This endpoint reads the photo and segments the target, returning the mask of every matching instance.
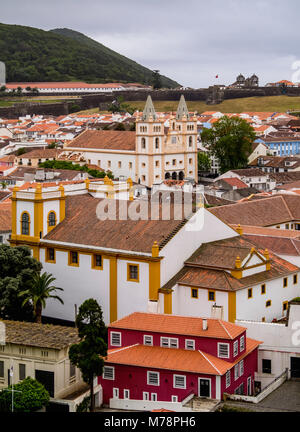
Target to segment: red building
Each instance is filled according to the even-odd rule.
[[[257,358],[259,342],[246,337],[246,329],[237,325],[216,319],[205,319],[190,317],[144,313],[137,312],[110,324],[108,330],[108,354],[105,360],[104,374],[97,379],[103,388],[103,403],[110,405],[110,398],[151,401],[182,402],[191,395],[219,400],[223,398],[223,393],[231,393],[251,395],[253,393],[254,375],[257,370]]]

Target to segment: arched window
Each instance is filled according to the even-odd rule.
[[[24,212],[21,217],[21,234],[24,235],[29,235],[30,227],[30,218],[28,213],[26,212]]]
[[[145,138],[142,138],[141,141],[141,148],[144,149],[146,148],[146,142]]]
[[[191,147],[193,143],[193,140],[191,135],[189,138],[189,146]]]
[[[155,148],[158,149],[159,149],[159,138],[155,138]]]
[[[48,227],[54,227],[56,224],[56,215],[54,211],[50,211],[48,215]]]

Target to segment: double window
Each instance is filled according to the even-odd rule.
[[[161,337],[161,347],[172,348],[178,348],[178,339],[176,338]]]

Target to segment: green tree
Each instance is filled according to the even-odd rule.
[[[40,271],[42,267],[41,263],[31,256],[31,250],[25,246],[11,247],[7,245],[0,245],[0,317],[4,319],[19,320],[21,321],[26,320],[33,321],[33,307],[29,304],[23,307],[22,306],[23,299],[19,295],[20,292],[30,288],[34,274]]]
[[[34,379],[27,376],[23,381],[13,386],[16,391],[14,394],[14,412],[33,412],[38,410],[44,407],[49,403],[50,397],[48,392],[43,385]],[[12,412],[12,401],[11,390],[12,386],[9,386],[8,389],[5,389],[0,392],[0,412]]]
[[[119,123],[115,126],[114,130],[119,131],[124,131],[126,130],[124,125],[123,123]]]
[[[42,322],[42,309],[46,307],[46,300],[51,298],[58,300],[62,304],[64,304],[63,300],[55,294],[51,294],[58,290],[63,291],[63,289],[52,285],[51,284],[57,279],[50,274],[45,272],[42,274],[36,273],[33,277],[32,283],[29,288],[20,292],[18,296],[23,297],[22,307],[29,303],[33,305],[34,313],[37,324]]]
[[[255,132],[252,126],[248,124],[245,120],[238,117],[230,117],[224,116],[214,123],[211,129],[204,129],[201,135],[201,137],[203,144],[208,150],[210,154],[216,157],[220,165],[221,174],[232,169],[238,169],[246,167],[248,164],[248,158],[252,150],[252,144],[256,138]]]
[[[158,70],[153,70],[152,81],[153,79],[153,89],[160,89],[162,86],[161,81],[161,77],[159,72],[161,72]]]
[[[21,156],[21,155],[26,153],[26,149],[22,147],[23,148],[19,148],[16,153],[17,156]]]
[[[90,387],[90,396],[91,400],[90,411],[94,412],[94,389],[93,385],[94,377],[102,375],[104,364],[104,358],[107,354],[107,329],[103,320],[103,315],[102,310],[95,299],[88,299],[80,306],[78,314],[76,318],[76,326],[78,329],[78,333],[81,340],[78,344],[73,344],[69,350],[69,356],[71,363],[77,366],[81,371],[83,379]]]
[[[209,171],[211,167],[211,162],[209,157],[206,153],[202,152],[198,152],[198,170],[201,171]]]

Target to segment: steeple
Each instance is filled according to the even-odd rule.
[[[156,120],[157,116],[154,108],[152,100],[150,95],[148,95],[147,99],[143,113],[142,120],[145,121],[149,121],[149,120],[151,116],[153,120]]]
[[[186,104],[185,99],[183,95],[182,94],[178,105],[176,116],[177,121],[178,120],[182,120],[184,115],[185,115],[188,120],[189,118],[189,112]]]

